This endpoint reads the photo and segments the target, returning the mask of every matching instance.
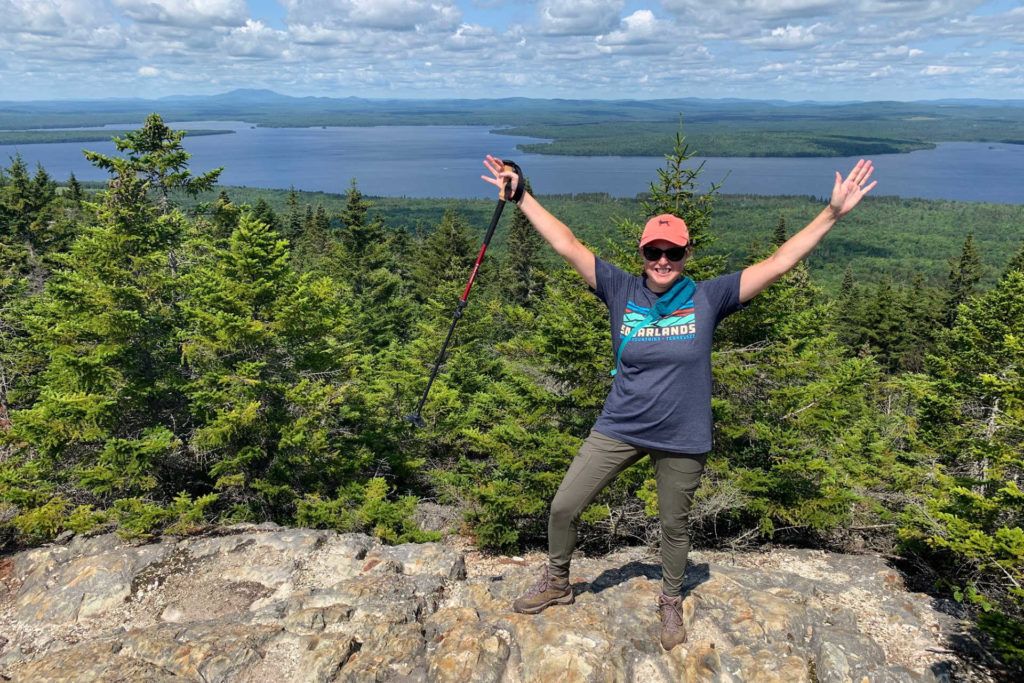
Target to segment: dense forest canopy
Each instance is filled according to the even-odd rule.
[[[294,193],[267,197],[213,189],[219,171],[194,176],[177,133],[152,114],[143,127],[116,140],[121,156],[89,155],[111,178],[98,193],[13,160],[0,174],[0,543],[13,547],[47,542],[62,532],[92,533],[110,528],[127,537],[193,533],[211,524],[256,520],[372,533],[392,543],[437,538],[416,523],[417,504],[425,499],[450,507],[480,545],[509,552],[542,541],[549,501],[568,463],[598,414],[610,381],[611,352],[605,312],[576,275],[553,260],[516,210],[501,227],[502,248],[486,262],[449,356],[423,411],[428,426],[418,431],[403,420],[422,390],[478,245],[484,202],[425,209],[426,202],[368,201],[354,181],[342,199],[329,202]],[[760,540],[898,553],[932,585],[971,606],[1006,666],[1024,663],[1024,495],[1019,486],[1024,460],[1024,259],[1020,207],[874,200],[827,237],[822,249],[719,328],[714,359],[716,442],[694,512],[699,544]],[[815,201],[694,194],[686,142],[676,135],[664,168],[640,202],[554,200],[557,211],[580,205],[570,223],[615,227],[580,233],[605,259],[636,272],[635,245],[645,216],[672,209],[687,219],[699,248],[691,272],[699,280],[765,257],[810,217]],[[591,549],[653,537],[657,495],[649,462],[626,471],[584,514],[580,540]],[[899,228],[924,215],[937,227],[921,236]]]

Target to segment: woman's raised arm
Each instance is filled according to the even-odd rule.
[[[518,206],[537,231],[551,246],[557,253],[573,266],[591,288],[596,288],[595,255],[578,240],[568,227],[544,208],[529,192],[525,192]],[[511,181],[513,193],[521,180],[515,172],[505,170],[501,160],[488,154],[483,163],[492,174],[480,176],[483,180],[501,189],[507,181]]]
[[[804,228],[786,241],[770,256],[762,261],[747,268],[741,273],[739,298],[741,303],[749,301],[791,269],[812,251],[839,219],[854,208],[866,194],[876,186],[876,180],[865,186],[874,169],[871,161],[862,160],[855,165],[844,181],[838,171],[835,175],[835,182],[829,205]]]

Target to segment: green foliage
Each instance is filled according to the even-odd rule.
[[[186,167],[190,155],[180,145],[186,131],[174,131],[167,126],[159,115],[154,113],[147,116],[141,128],[128,132],[122,137],[114,137],[114,144],[119,152],[128,152],[127,157],[112,157],[89,151],[84,154],[93,164],[121,178],[132,176],[142,180],[144,190],[152,189],[159,193],[161,210],[166,211],[169,207],[169,193],[174,189],[179,189],[191,196],[210,189],[216,182],[223,169],[219,168],[195,177]]]
[[[967,301],[982,276],[982,265],[974,243],[973,233],[968,233],[963,244],[962,250],[958,261],[950,263],[943,321],[946,327],[951,327],[955,321],[958,307]]]
[[[1024,473],[1024,291],[1024,272],[1010,271],[993,290],[971,298],[959,307],[954,326],[940,335],[935,354],[928,358],[929,381],[922,386],[921,447],[936,464],[922,504],[908,508],[902,534],[909,547],[943,568],[944,582],[959,587],[964,595],[990,615],[979,623],[990,626],[993,638],[1009,661],[1019,657],[1018,645],[1005,639],[1024,623],[1024,530],[1024,495],[1017,484]]]
[[[302,525],[317,528],[328,528],[344,532],[348,531],[367,530],[388,544],[429,542],[441,539],[440,533],[423,531],[413,519],[417,498],[411,495],[402,496],[395,500],[389,499],[390,486],[383,477],[373,477],[363,485],[350,485],[339,490],[335,498],[326,501],[317,495],[308,495],[298,503],[297,522]]]

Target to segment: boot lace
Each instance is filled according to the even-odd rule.
[[[534,586],[529,589],[524,597],[533,597],[542,594],[551,588],[552,578],[548,567],[544,567],[541,578]]]
[[[669,631],[675,631],[682,628],[681,601],[679,598],[672,598],[664,595],[660,595],[658,600],[661,613],[662,624],[665,629]]]

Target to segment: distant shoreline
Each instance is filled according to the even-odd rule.
[[[72,130],[0,130],[0,145],[56,144],[61,143],[92,142],[105,142],[110,140],[114,137],[121,137],[135,129],[127,128],[123,130],[106,129],[93,131],[84,130],[80,131]],[[194,137],[227,134],[235,134],[234,130],[200,129],[198,130],[185,130],[185,135]]]

